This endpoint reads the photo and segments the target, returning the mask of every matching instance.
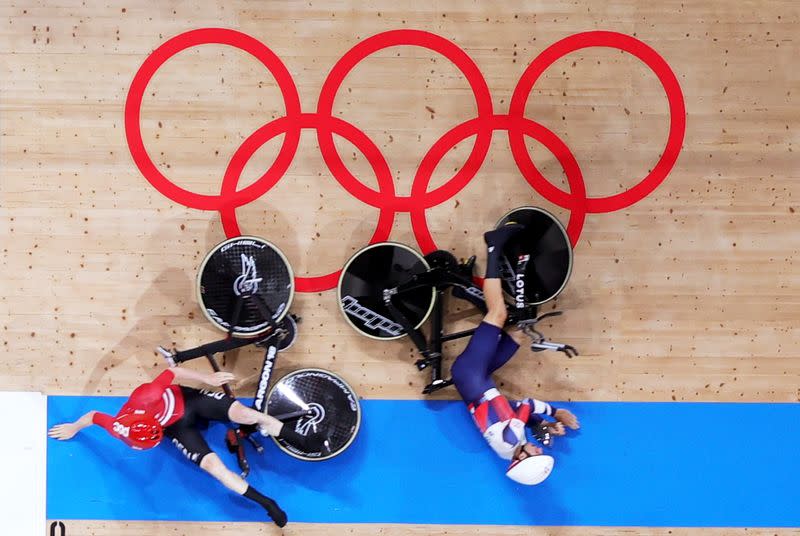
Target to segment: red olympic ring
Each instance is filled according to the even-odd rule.
[[[461,124],[447,133],[437,141],[425,156],[418,171],[417,176],[412,186],[412,198],[415,193],[415,189],[426,190],[435,167],[449,150],[464,139],[477,133],[482,129],[491,132],[495,130],[505,130],[517,132],[534,138],[550,150],[559,162],[567,177],[570,188],[576,200],[571,206],[570,218],[567,228],[567,232],[573,247],[578,241],[587,212],[585,186],[580,168],[575,158],[564,142],[551,131],[538,123],[523,117],[517,118],[506,115],[495,115],[486,119],[474,119]],[[429,252],[437,249],[427,225],[425,207],[411,210],[411,221],[415,237],[423,252]],[[472,176],[478,172],[470,169]]]
[[[297,121],[292,128],[312,128],[317,124],[318,114],[302,114],[295,118],[282,117],[263,126],[250,136],[234,154],[223,177],[222,196],[230,191],[234,191],[242,171],[254,153],[265,143],[286,130],[281,127],[291,120]],[[381,186],[389,189],[392,196],[394,187],[389,166],[378,148],[367,135],[342,119],[326,117],[327,128],[348,140],[361,150],[373,168]],[[311,277],[295,277],[296,289],[301,292],[315,292],[336,287],[341,270],[321,276]],[[384,211],[381,207],[378,223],[370,243],[388,240],[394,222],[395,210]],[[241,234],[235,212],[237,205],[231,204],[220,209],[221,219],[226,236],[233,237]],[[266,175],[250,186],[254,186],[263,180],[259,188],[264,193],[279,180],[280,176],[268,177]],[[372,191],[358,182],[357,192]],[[339,160],[339,165],[346,171],[344,164]],[[333,170],[333,165],[328,163],[329,167]]]
[[[169,59],[187,48],[205,44],[226,44],[245,51],[256,57],[274,76],[282,93],[286,109],[286,117],[293,117],[300,114],[299,96],[292,77],[282,62],[270,49],[254,38],[237,31],[211,28],[190,31],[179,35],[167,41],[150,54],[135,75],[128,93],[125,108],[125,126],[128,145],[136,165],[147,180],[165,196],[190,208],[206,210],[219,210],[225,206],[240,206],[252,202],[265,192],[258,192],[261,187],[260,181],[276,176],[275,183],[289,166],[299,143],[300,129],[288,129],[279,156],[268,172],[260,179],[246,188],[226,197],[222,192],[219,196],[203,195],[188,191],[175,185],[160,172],[147,153],[142,137],[140,119],[142,101],[146,88],[156,71]]]
[[[557,60],[574,51],[589,47],[607,47],[621,49],[635,56],[648,66],[657,76],[667,95],[670,114],[670,128],[666,146],[661,157],[650,173],[639,184],[624,192],[610,196],[584,199],[589,213],[603,213],[623,209],[646,197],[665,179],[677,160],[684,138],[686,122],[684,100],[678,81],[668,64],[657,52],[642,42],[632,37],[614,32],[595,31],[573,35],[554,43],[533,60],[521,77],[513,93],[509,109],[509,115],[521,118],[524,114],[526,103],[533,86],[540,75]],[[521,132],[509,129],[508,133],[512,154],[523,175],[535,190],[551,202],[563,208],[571,208],[576,192],[567,193],[552,185],[536,168],[529,155]]]
[[[231,29],[208,28],[190,31],[172,38],[157,48],[144,62],[134,77],[125,105],[125,125],[128,144],[135,163],[147,180],[165,196],[190,208],[219,211],[226,237],[241,235],[235,210],[264,195],[282,178],[296,154],[302,128],[316,130],[320,151],[332,175],[343,188],[362,202],[379,209],[378,223],[369,243],[388,240],[397,212],[409,212],[415,238],[424,254],[437,249],[427,224],[426,211],[457,195],[478,173],[487,155],[495,129],[507,131],[511,151],[521,173],[534,190],[553,203],[571,211],[567,231],[573,247],[577,244],[587,213],[609,212],[627,207],[647,196],[664,180],[677,160],[685,132],[685,110],[682,92],[675,76],[667,64],[654,50],[635,38],[620,33],[596,31],[577,34],[558,41],[533,60],[521,77],[513,93],[508,114],[494,114],[490,92],[483,76],[474,61],[454,43],[432,33],[416,30],[397,30],[380,33],[357,44],[336,63],[323,84],[315,114],[302,112],[296,87],[286,67],[270,49],[250,36]],[[619,194],[598,198],[588,197],[578,162],[563,141],[541,124],[524,117],[524,109],[534,83],[549,66],[568,53],[587,47],[612,47],[631,53],[651,68],[658,77],[667,95],[670,112],[670,129],[665,151],[652,171],[636,186]],[[274,76],[284,99],[286,114],[255,130],[235,152],[225,171],[219,195],[202,195],[179,188],[161,173],[147,154],[142,138],[140,120],[142,100],[147,86],[157,70],[172,57],[185,49],[204,44],[224,44],[240,49],[256,57]],[[417,169],[409,197],[396,195],[389,165],[378,147],[364,132],[345,120],[333,116],[333,107],[339,87],[355,66],[371,54],[392,46],[418,46],[437,52],[451,61],[465,76],[475,97],[477,116],[451,128],[428,150]],[[567,176],[570,192],[565,192],[547,181],[535,167],[525,146],[525,135],[539,141],[553,153]],[[237,187],[242,171],[254,153],[272,138],[283,133],[284,140],[276,160],[260,178],[240,191]],[[352,143],[368,161],[377,179],[378,190],[371,189],[349,172],[332,141],[334,133]],[[439,163],[453,146],[475,135],[474,147],[464,164],[447,182],[428,192],[430,180]],[[317,292],[335,287],[339,276],[337,271],[321,276],[296,278],[296,289],[301,292]]]
[[[358,44],[345,54],[334,66],[323,85],[318,105],[318,115],[322,118],[331,117],[336,94],[344,79],[354,66],[373,53],[392,46],[409,45],[422,47],[439,53],[451,61],[465,76],[475,97],[479,118],[489,118],[493,116],[491,95],[487,84],[477,66],[465,52],[453,43],[432,33],[415,30],[394,30],[375,35]],[[479,130],[473,151],[464,167],[444,185],[432,192],[423,192],[421,196],[396,197],[388,199],[381,183],[381,192],[368,189],[347,171],[333,143],[332,134],[323,120],[317,129],[321,152],[329,166],[334,165],[337,170],[341,170],[343,177],[338,176],[334,171],[334,176],[350,193],[363,202],[379,208],[387,207],[401,211],[409,211],[423,206],[429,208],[437,205],[451,197],[471,180],[472,176],[465,173],[465,169],[477,170],[488,152],[491,140],[491,130]],[[446,191],[445,195],[435,195],[441,191]],[[449,187],[452,182],[457,186]]]

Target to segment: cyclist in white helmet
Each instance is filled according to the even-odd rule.
[[[458,356],[451,369],[454,384],[471,412],[475,423],[488,443],[499,456],[512,462],[506,473],[508,477],[522,484],[534,485],[546,479],[552,469],[554,461],[552,457],[544,454],[541,448],[527,440],[526,426],[536,431],[544,427],[550,435],[563,436],[567,429],[579,429],[579,422],[575,415],[563,408],[555,408],[546,402],[530,398],[511,402],[499,392],[491,376],[510,359],[520,346],[503,330],[508,314],[501,284],[500,265],[503,247],[509,238],[524,228],[521,224],[509,223],[501,228],[485,233],[484,238],[487,245],[487,267],[483,290],[488,311],[464,351]],[[555,421],[548,420],[544,416],[553,417]]]

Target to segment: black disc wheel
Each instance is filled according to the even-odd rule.
[[[298,433],[308,438],[307,448],[301,448],[281,438],[272,437],[280,449],[295,458],[311,461],[321,461],[339,455],[351,445],[359,431],[361,420],[361,412],[359,400],[353,389],[339,376],[329,371],[309,368],[295,371],[283,377],[274,384],[268,395],[268,413],[286,422]],[[299,417],[290,417],[302,412],[307,413]]]
[[[513,298],[518,307],[541,304],[555,298],[564,289],[571,273],[573,261],[573,251],[566,231],[558,219],[546,210],[536,207],[520,207],[509,212],[498,221],[497,228],[511,221],[524,225],[524,229],[510,239],[503,249],[504,257],[502,264],[503,287]]]
[[[200,267],[197,280],[197,294],[202,312],[214,326],[237,337],[253,337],[266,333],[286,316],[294,295],[294,277],[287,259],[276,246],[260,238],[249,236],[241,236],[221,242],[207,254]]]
[[[431,266],[418,252],[402,244],[390,242],[371,244],[358,251],[349,259],[341,273],[337,291],[340,308],[347,322],[360,333],[373,339],[388,340],[400,338],[406,334],[405,329],[393,317],[383,298],[384,290],[395,288],[412,280],[413,276],[427,272]],[[414,328],[418,328],[429,316],[435,300],[435,289],[431,284],[401,292],[392,297],[392,302]]]

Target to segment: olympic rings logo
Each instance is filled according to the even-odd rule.
[[[666,61],[648,45],[628,35],[605,31],[590,31],[569,36],[551,45],[530,63],[514,89],[508,114],[494,114],[488,85],[474,61],[457,45],[433,33],[417,30],[395,30],[377,34],[355,45],[335,64],[323,85],[315,112],[302,112],[296,85],[284,64],[267,46],[249,35],[230,29],[211,28],[189,31],[168,40],[147,57],[133,79],[125,104],[125,127],[128,146],[141,174],[167,198],[191,208],[218,211],[227,238],[241,235],[235,210],[266,194],[285,174],[297,150],[302,129],[315,129],[322,157],[337,182],[360,201],[379,209],[378,223],[369,243],[388,240],[397,212],[409,212],[415,238],[424,254],[437,249],[426,221],[426,211],[455,196],[476,176],[487,155],[494,131],[506,130],[513,158],[526,181],[546,200],[571,211],[567,229],[573,247],[578,242],[587,213],[606,213],[629,207],[651,193],[668,176],[680,153],[686,126],[684,98],[677,79]],[[645,178],[628,190],[606,197],[588,197],[580,168],[569,148],[551,130],[524,116],[525,105],[538,78],[553,63],[569,53],[589,47],[618,48],[638,58],[656,74],[668,98],[670,121],[667,143],[657,163]],[[284,99],[286,114],[254,131],[235,152],[226,169],[218,195],[204,195],[185,190],[164,176],[147,153],[142,137],[140,119],[143,96],[150,80],[164,63],[182,50],[205,44],[223,44],[248,52],[260,61],[275,78]],[[332,115],[333,104],[344,79],[359,62],[375,52],[393,46],[418,46],[437,52],[452,62],[465,76],[474,95],[478,115],[448,130],[425,154],[415,174],[410,196],[396,195],[389,164],[377,146],[359,127]],[[548,181],[535,166],[524,143],[526,135],[538,141],[554,154],[566,174],[570,192],[565,192]],[[285,139],[274,162],[263,175],[247,187],[237,191],[237,185],[246,163],[261,146],[282,133]],[[366,157],[378,181],[378,190],[371,189],[350,173],[334,145],[334,134],[351,142]],[[439,162],[455,145],[474,135],[475,143],[464,165],[440,187],[428,192],[428,185]],[[296,278],[297,291],[314,292],[336,287],[338,271],[321,276]]]

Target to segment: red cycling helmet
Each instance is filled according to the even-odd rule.
[[[146,450],[157,446],[163,438],[163,428],[159,422],[153,417],[141,411],[136,411],[117,417],[114,421],[112,427],[121,440],[131,447],[138,450]]]
[[[155,414],[164,407],[162,397],[164,392],[164,388],[154,383],[146,383],[136,388],[131,394],[129,400],[134,403],[137,410],[142,410],[148,414]]]

